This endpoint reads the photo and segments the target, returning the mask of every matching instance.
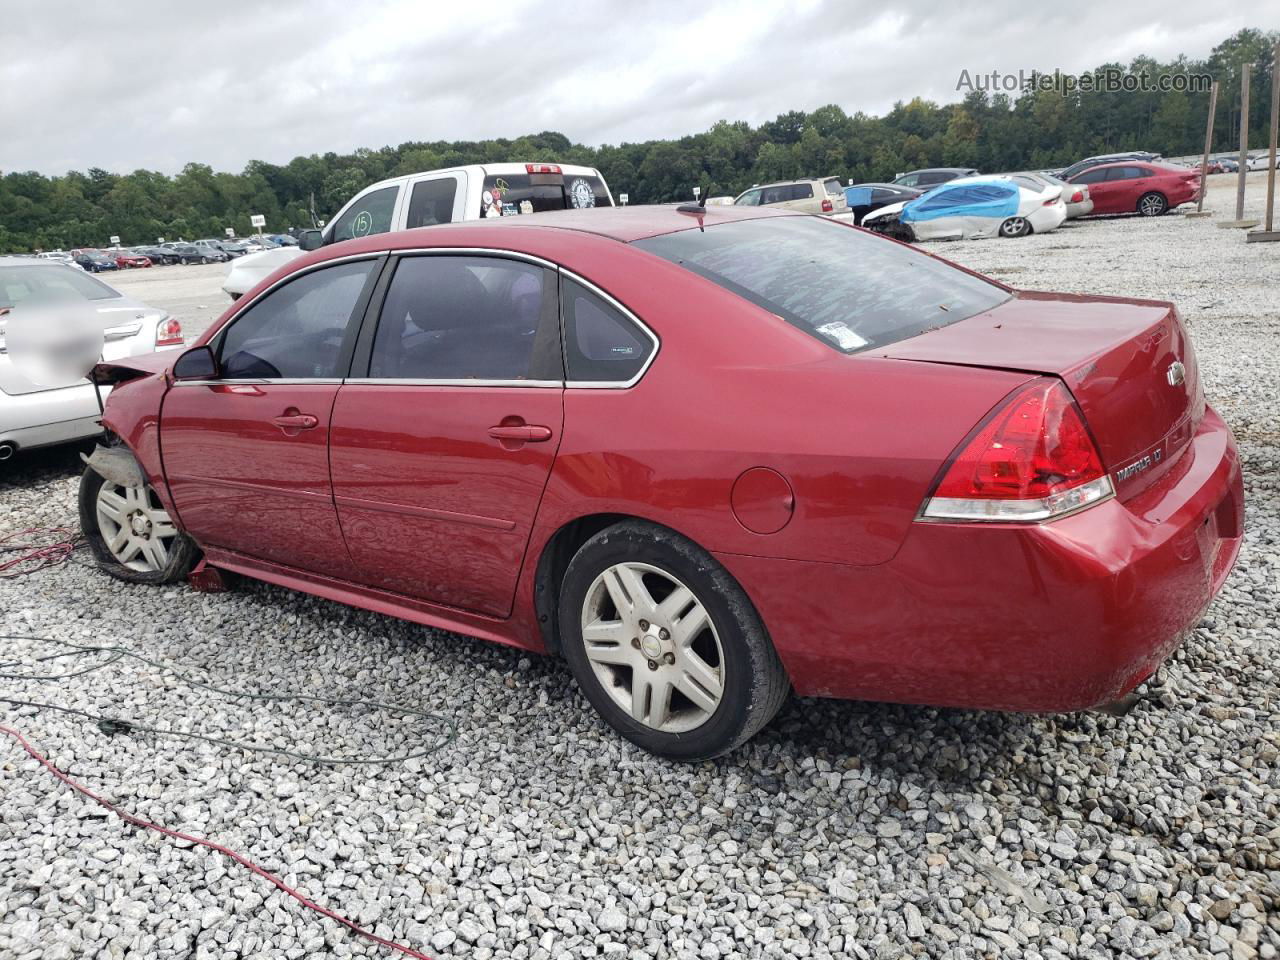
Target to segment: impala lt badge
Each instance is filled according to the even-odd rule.
[[[1166,377],[1170,386],[1176,387],[1184,383],[1185,379],[1185,365],[1180,361],[1175,361],[1169,365],[1166,371]]]

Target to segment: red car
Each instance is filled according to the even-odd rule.
[[[671,758],[708,758],[742,743],[770,720],[788,693],[1026,711],[1068,711],[1112,702],[1149,677],[1195,624],[1233,566],[1242,535],[1243,491],[1236,446],[1227,425],[1206,403],[1188,334],[1171,303],[1016,291],[940,259],[842,223],[752,207],[578,210],[369,236],[303,255],[243,297],[174,364],[161,354],[101,365],[97,376],[114,383],[104,421],[121,445],[98,451],[81,484],[81,524],[103,568],[128,581],[162,583],[219,568],[440,628],[564,657],[598,712],[633,742]]]
[[[133,268],[152,267],[152,262],[149,257],[129,251],[113,251],[118,268]]]
[[[1195,202],[1201,193],[1201,170],[1164,163],[1126,160],[1092,167],[1069,179],[1072,184],[1087,184],[1094,203],[1092,215],[1107,214],[1140,213],[1146,216],[1159,216],[1184,203]]]

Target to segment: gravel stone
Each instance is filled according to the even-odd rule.
[[[213,686],[407,704],[443,714],[459,733],[429,757],[384,767],[317,766],[144,733],[105,734],[84,718],[0,704],[0,718],[90,788],[137,814],[235,848],[321,904],[423,952],[481,960],[958,958],[1276,960],[1280,946],[1280,434],[1280,249],[1177,214],[1073,223],[1047,236],[926,245],[925,249],[1021,287],[1176,300],[1191,331],[1208,399],[1237,433],[1248,500],[1245,541],[1235,573],[1167,665],[1164,679],[1124,718],[1093,714],[1030,716],[869,703],[794,701],[752,743],[713,764],[675,765],[650,757],[618,738],[593,715],[562,663],[247,581],[224,595],[123,585],[98,573],[83,555],[24,579],[0,579],[0,634],[57,636],[77,643],[124,644]],[[0,736],[0,958],[143,957],[158,960],[390,956],[219,855],[128,826],[56,782],[8,738]],[[0,680],[0,695],[273,746],[363,756],[407,753],[436,741],[437,730],[392,714],[232,699],[126,661],[60,682]],[[76,524],[77,450],[52,448],[0,463],[0,537],[33,526]],[[143,299],[161,307],[215,303],[223,268],[151,269]],[[30,640],[4,640],[0,658],[33,667],[53,649]],[[1235,178],[1211,177],[1208,207],[1231,216]],[[1251,175],[1248,211],[1259,213],[1265,180]],[[186,287],[168,303],[166,289],[206,283],[198,301]],[[144,283],[128,273],[111,284]]]

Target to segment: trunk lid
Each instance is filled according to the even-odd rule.
[[[1121,501],[1139,494],[1172,468],[1188,445],[1204,413],[1205,404],[1193,348],[1174,305],[1162,302],[1020,291],[996,309],[888,346],[878,354],[897,359],[1003,369],[1059,376],[1066,383],[1084,415]]]

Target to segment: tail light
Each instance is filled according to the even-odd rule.
[[[156,330],[155,347],[161,347],[179,345],[183,344],[183,334],[180,322],[176,318],[168,317],[160,321]]]
[[[1070,202],[1075,203],[1079,203],[1083,202],[1083,195],[1082,191],[1076,190],[1073,194]]]
[[[828,213],[833,211],[833,202],[829,199],[824,199],[821,204],[821,208],[824,213]]]
[[[1060,198],[1056,197],[1044,201],[1042,206],[1052,206],[1059,202]]]
[[[1109,498],[1115,492],[1079,409],[1063,384],[1058,380],[1040,377],[1012,395],[958,450],[921,511],[921,519],[975,521],[1047,521]]]
[[[525,167],[527,174],[562,174],[561,166],[554,164],[541,164],[527,163]]]

